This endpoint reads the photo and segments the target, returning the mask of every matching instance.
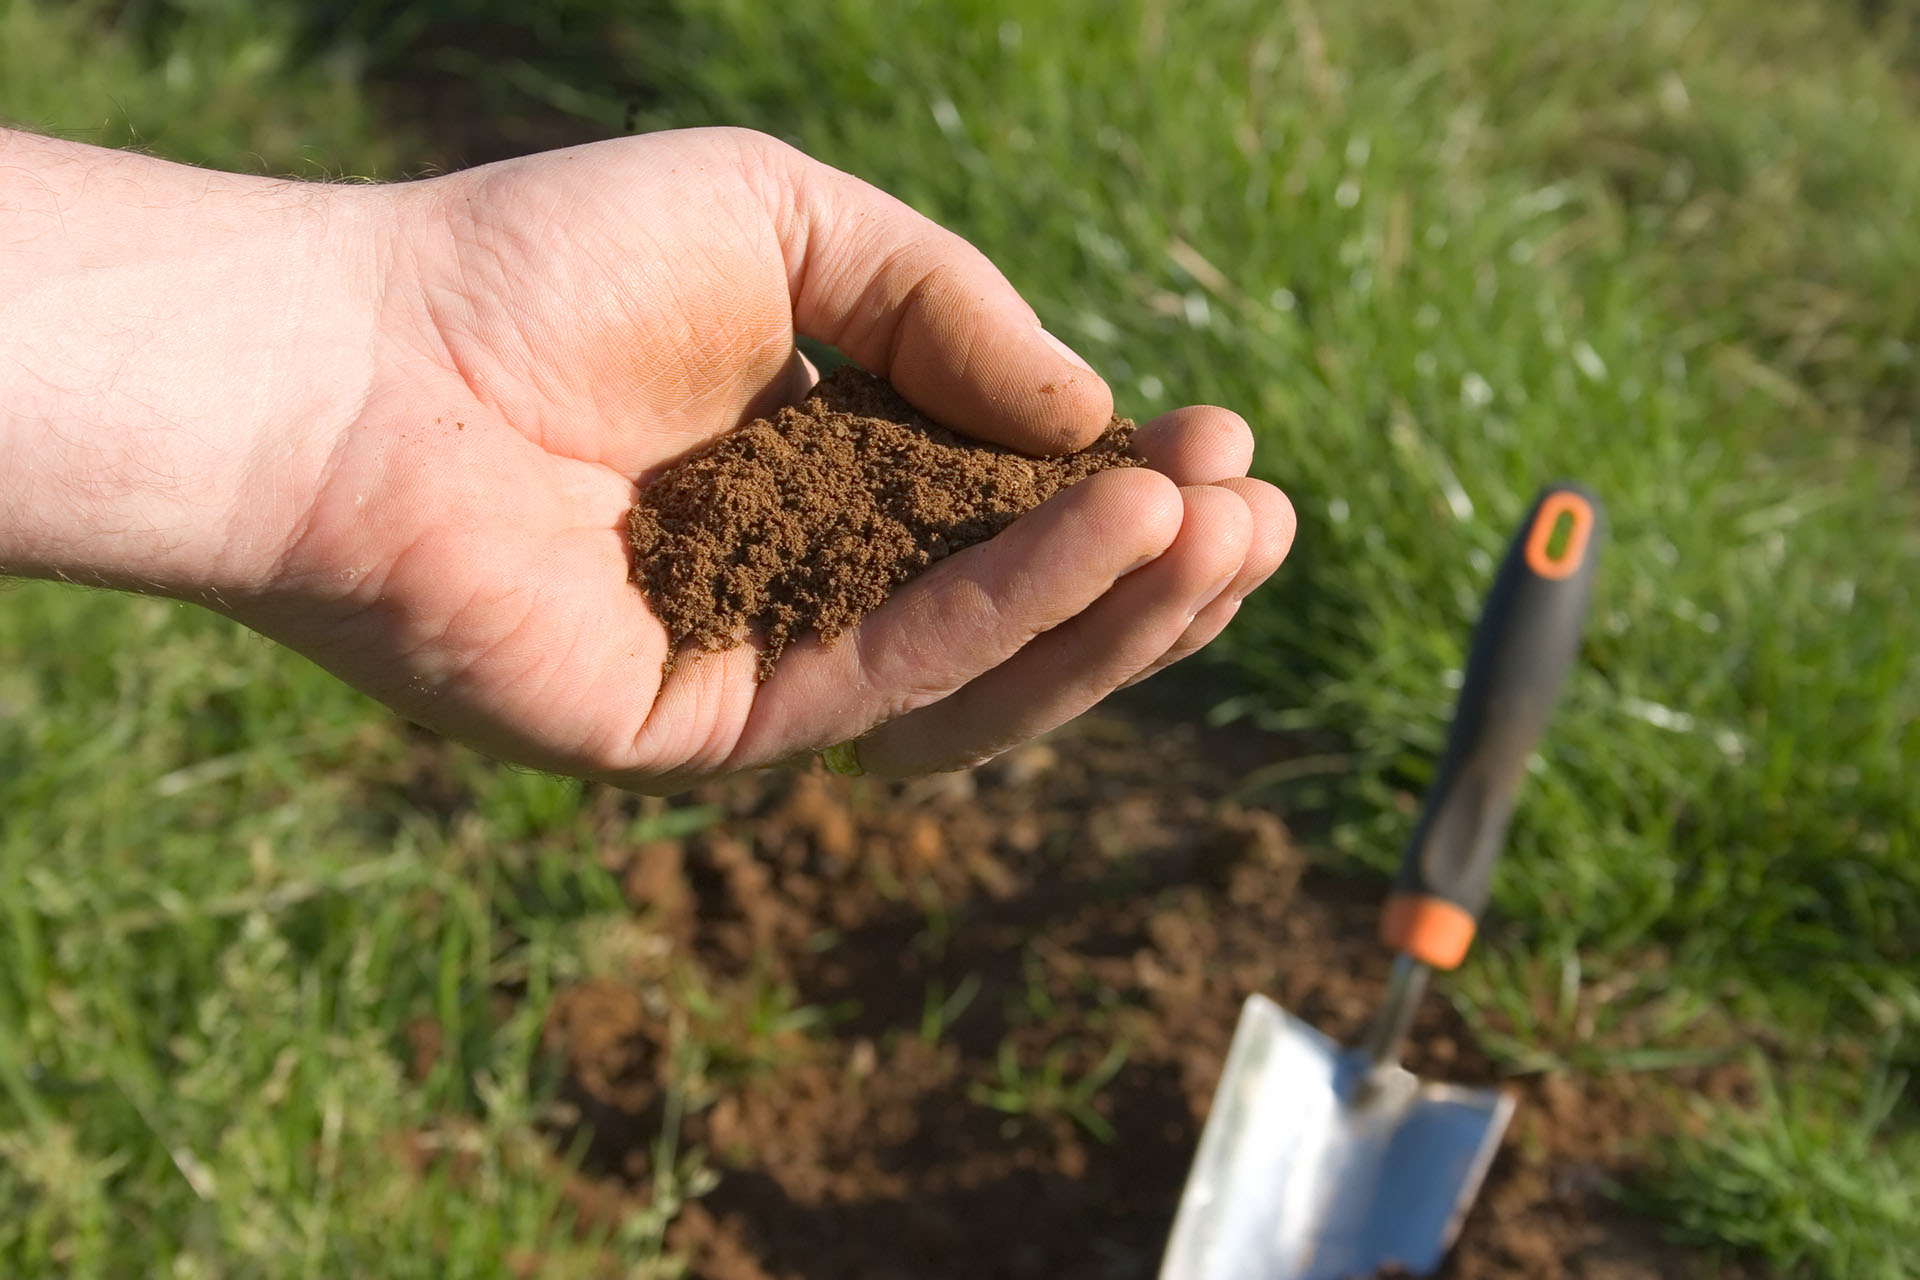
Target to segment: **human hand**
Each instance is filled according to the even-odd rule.
[[[417,720],[503,758],[655,791],[857,738],[865,768],[907,774],[980,760],[1077,714],[1109,691],[1205,644],[1285,555],[1294,521],[1279,491],[1245,477],[1253,443],[1244,423],[1224,409],[1181,409],[1141,428],[1136,445],[1152,467],[1104,473],[1061,494],[992,541],[936,564],[832,646],[804,640],[759,684],[749,649],[684,660],[662,679],[668,637],[629,580],[624,518],[637,484],[696,445],[803,395],[814,375],[793,347],[796,327],[887,377],[924,411],[968,434],[1043,453],[1090,442],[1112,412],[1105,384],[1043,334],[1032,312],[978,252],[878,191],[760,135],[722,130],[651,135],[539,155],[416,184],[323,189],[324,251],[352,259],[343,292],[367,303],[353,343],[302,338],[340,362],[325,412],[248,426],[225,440],[258,461],[244,481],[259,499],[206,500],[232,516],[205,574],[173,562],[153,579],[177,594],[201,595]]]

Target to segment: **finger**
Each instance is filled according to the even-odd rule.
[[[1290,501],[1282,491],[1269,483],[1248,477],[1235,477],[1218,482],[1214,487],[1234,494],[1246,504],[1250,512],[1252,532],[1246,560],[1227,593],[1238,599],[1243,599],[1262,584],[1277,570],[1291,550],[1297,530],[1297,516]]]
[[[1087,446],[1104,430],[1112,414],[1112,393],[1086,363],[1041,327],[1033,311],[994,265],[974,247],[873,186],[767,139],[757,150],[775,180],[768,202],[786,262],[796,328],[803,334],[834,345],[870,372],[882,375],[925,414],[966,434],[1031,453],[1053,454]]]
[[[876,728],[858,743],[859,760],[867,770],[888,775],[913,775],[980,761],[1073,718],[1160,658],[1188,628],[1192,620],[1231,585],[1244,563],[1253,533],[1251,512],[1241,497],[1213,485],[1181,489],[1183,512],[1179,536],[1165,554],[1120,581],[1091,607],[1023,647],[1017,654],[946,699]]]
[[[1132,687],[1196,653],[1217,638],[1237,614],[1243,601],[1228,591],[1224,591],[1198,614],[1174,646],[1151,664],[1127,680],[1122,687]]]
[[[1243,477],[1224,481],[1212,487],[1237,494],[1248,505],[1253,530],[1245,562],[1229,587],[1195,617],[1176,643],[1161,657],[1126,683],[1132,685],[1194,654],[1216,639],[1236,614],[1242,601],[1276,571],[1291,547],[1296,527],[1296,516],[1285,494],[1264,482]]]
[[[1254,454],[1254,437],[1244,419],[1227,409],[1211,406],[1194,406],[1174,410],[1142,425],[1133,438],[1133,453],[1180,485],[1207,484],[1246,474]]]
[[[857,737],[874,726],[944,697],[1010,658],[1032,639],[1085,611],[1125,575],[1167,553],[1183,526],[1183,494],[1164,477],[1143,468],[1104,472],[1072,486],[988,541],[955,555],[908,584],[851,632],[830,645],[811,639],[790,649],[756,697],[751,715],[725,767],[750,767]]]

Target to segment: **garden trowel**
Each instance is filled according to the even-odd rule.
[[[1477,626],[1444,756],[1386,904],[1379,935],[1397,955],[1385,999],[1371,1029],[1358,1046],[1343,1047],[1256,993],[1244,1007],[1175,1221],[1160,1280],[1360,1280],[1384,1272],[1426,1276],[1439,1266],[1488,1169],[1513,1109],[1513,1099],[1499,1091],[1423,1082],[1399,1065],[1400,1052],[1431,970],[1458,966],[1469,948],[1528,761],[1579,646],[1594,570],[1600,515],[1598,500],[1577,486],[1554,486],[1540,494],[1498,571]]]

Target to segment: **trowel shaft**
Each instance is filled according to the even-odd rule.
[[[1426,991],[1431,968],[1403,952],[1396,958],[1385,997],[1373,1024],[1361,1046],[1367,1056],[1371,1073],[1397,1066],[1420,1000]]]

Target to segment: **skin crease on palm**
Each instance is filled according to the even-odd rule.
[[[0,260],[0,295],[17,301],[30,335],[0,368],[31,373],[0,436],[0,462],[19,501],[0,511],[0,570],[95,581],[203,600],[303,653],[413,719],[505,759],[658,792],[857,739],[861,764],[877,774],[920,773],[979,761],[1050,728],[1209,641],[1288,551],[1294,515],[1278,490],[1248,477],[1252,434],[1228,409],[1187,407],[1143,425],[1136,442],[1149,467],[1103,473],[1059,495],[991,541],[938,564],[831,646],[804,640],[759,684],[750,648],[681,660],[662,681],[667,636],[630,580],[624,520],[638,485],[696,445],[804,395],[815,374],[795,348],[796,331],[834,345],[956,430],[1034,453],[1089,443],[1113,412],[1106,384],[1053,338],[984,256],[889,196],[761,134],[702,129],[608,141],[406,184],[321,186],[223,175],[16,134],[0,134],[0,217],[21,252]]]

